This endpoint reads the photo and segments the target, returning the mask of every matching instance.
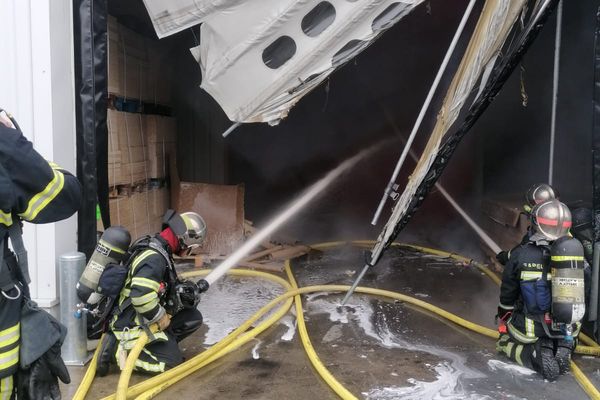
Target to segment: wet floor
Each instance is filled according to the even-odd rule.
[[[353,295],[346,310],[338,310],[341,294],[314,293],[303,297],[307,326],[314,348],[331,373],[359,399],[573,399],[588,398],[570,374],[553,383],[546,382],[531,371],[518,367],[496,353],[493,340],[460,328],[438,317],[408,304],[365,295]],[[251,342],[165,391],[157,398],[233,399],[336,399],[335,395],[314,371],[306,356],[294,327],[296,318],[291,311],[280,322]],[[397,291],[417,297],[479,324],[493,328],[493,320],[498,300],[498,286],[474,267],[405,249],[391,249],[380,263],[366,275],[362,285]],[[253,278],[225,278],[214,285],[205,295],[199,307],[205,318],[205,324],[197,333],[182,342],[185,355],[191,357],[218,341],[282,291],[278,285]],[[293,269],[300,286],[320,284],[350,284],[353,274],[362,267],[364,258],[359,248],[344,247],[324,252],[315,252],[294,262]],[[115,391],[118,374],[96,379],[88,398],[100,398]],[[600,386],[600,365],[596,359],[578,357],[577,362],[593,382]],[[73,368],[73,380],[77,382],[83,368]],[[75,385],[70,385],[65,392],[65,398],[71,398]],[[145,378],[134,374],[134,382]]]

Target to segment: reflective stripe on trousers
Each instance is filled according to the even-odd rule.
[[[0,400],[11,400],[12,394],[13,394],[14,384],[14,380],[12,375],[7,377],[0,380]]]

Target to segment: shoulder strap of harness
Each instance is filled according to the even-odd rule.
[[[31,282],[29,273],[27,252],[23,242],[21,226],[18,219],[14,219],[12,224],[8,228],[8,234],[3,237],[0,241],[0,290],[7,292],[16,286],[12,275],[4,256],[5,250],[8,249],[8,243],[7,239],[10,239],[14,253],[16,254],[18,270],[13,272],[24,287],[28,287]]]

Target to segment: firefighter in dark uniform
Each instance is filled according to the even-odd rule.
[[[545,379],[554,380],[561,374],[568,371],[571,352],[574,348],[574,342],[550,339],[543,324],[548,328],[549,311],[551,300],[550,247],[551,242],[568,234],[571,223],[571,215],[569,209],[562,203],[557,200],[550,200],[534,207],[531,213],[531,235],[526,242],[513,249],[503,271],[499,306],[497,316],[506,326],[507,332],[501,334],[497,344],[497,350],[519,364],[539,372]],[[572,336],[576,338],[581,324],[575,324]]]
[[[196,308],[199,301],[199,293],[204,290],[191,281],[182,281],[177,277],[172,258],[172,254],[184,255],[202,244],[206,231],[206,224],[199,215],[193,212],[178,214],[171,210],[166,214],[164,229],[142,246],[141,250],[134,254],[129,264],[129,273],[118,300],[118,308],[110,324],[110,332],[105,336],[98,364],[98,373],[102,376],[108,372],[110,364],[114,362],[122,369],[128,353],[133,347],[144,328],[154,323],[158,324],[159,332],[153,334],[151,341],[143,350],[135,364],[135,369],[151,373],[160,373],[181,363],[184,360],[177,343],[199,328],[202,322],[202,315]]]
[[[30,380],[37,383],[28,387],[21,387],[19,393],[15,393],[15,375],[19,370],[19,353],[21,341],[29,332],[21,330],[21,308],[25,298],[29,297],[28,285],[29,281],[25,251],[21,239],[21,221],[38,224],[55,222],[69,217],[79,209],[81,202],[81,187],[76,177],[55,164],[47,161],[35,151],[32,144],[24,136],[15,120],[0,108],[0,238],[3,257],[0,273],[0,399],[42,398],[55,399],[60,397],[56,375],[60,376],[62,381],[69,379],[60,356],[60,345],[55,346],[31,366],[28,371]],[[11,251],[7,245],[10,240],[15,251],[20,257]]]
[[[533,208],[538,204],[554,199],[558,199],[558,192],[551,186],[544,183],[535,183],[526,191],[525,198],[526,204],[523,206],[524,214],[529,216]],[[496,259],[500,264],[505,265],[510,257],[510,251],[505,251],[503,250],[496,255]],[[528,227],[527,231],[522,239],[520,244],[524,244],[528,242],[529,237],[532,233],[531,227]]]

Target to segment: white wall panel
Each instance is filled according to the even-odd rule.
[[[39,153],[74,173],[76,166],[72,15],[70,0],[0,0],[0,38],[0,52],[2,59],[0,66],[0,106],[13,114],[26,135],[33,143]],[[29,252],[32,296],[43,306],[53,305],[58,301],[57,262],[59,255],[76,249],[76,216],[55,224],[38,225],[26,224],[24,228],[26,245]]]

